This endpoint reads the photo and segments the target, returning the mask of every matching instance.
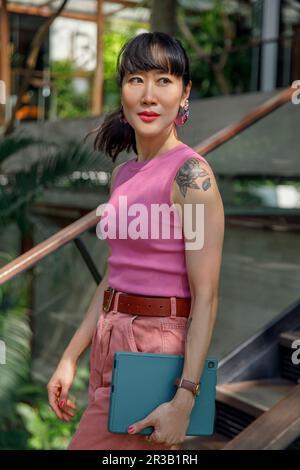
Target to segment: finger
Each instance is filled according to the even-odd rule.
[[[68,398],[68,396],[70,385],[66,383],[62,383],[62,386],[60,400],[62,404],[59,406],[64,406],[65,403],[66,405]]]
[[[51,408],[55,413],[58,418],[62,420],[68,421],[72,418],[66,410],[61,410],[58,403],[59,399],[55,395],[54,391],[54,387],[50,387],[48,390],[48,398],[49,404]]]
[[[73,406],[70,406],[70,400],[68,400],[67,404],[66,404],[62,407],[60,407],[60,409],[65,415],[65,416],[69,417],[73,417],[75,414],[72,410],[76,409],[75,408],[75,406],[72,402],[71,405]],[[58,401],[58,405],[59,407],[59,403]]]
[[[61,410],[63,414],[64,418],[70,418],[70,419],[75,416],[75,413],[71,411],[65,407],[63,410]]]
[[[65,421],[69,421],[73,418],[74,414],[69,412],[68,410],[64,409],[60,409],[61,415],[61,419]]]
[[[142,420],[136,422],[129,426],[129,430],[130,434],[135,434],[139,432],[145,428],[149,426],[154,426],[153,420],[151,416],[149,414],[147,417]]]
[[[67,401],[67,406],[68,406],[74,409],[75,410],[77,409],[76,404],[69,399]]]
[[[63,412],[63,419],[68,422],[72,419],[74,415],[70,415],[65,412]]]
[[[74,415],[73,413],[69,413],[69,410],[64,410],[59,407],[59,399],[62,387],[59,385],[49,385],[47,386],[48,392],[48,399],[49,405],[59,419],[66,421],[70,421]]]
[[[159,440],[159,436],[156,430],[154,430],[149,436],[149,441],[153,443],[158,443],[162,441]]]
[[[63,419],[63,415],[61,410],[59,408],[54,395],[52,392],[49,392],[48,397],[48,401],[50,406],[55,413],[58,417],[58,418]]]

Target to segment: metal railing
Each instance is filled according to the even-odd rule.
[[[1,285],[30,268],[71,241],[76,240],[76,245],[79,249],[93,276],[97,282],[101,282],[101,277],[96,268],[82,241],[78,242],[78,237],[87,230],[95,226],[99,221],[101,216],[98,216],[95,209],[56,233],[4,266],[0,270],[0,285]],[[296,89],[289,87],[256,108],[240,120],[227,126],[221,130],[205,140],[195,147],[195,151],[201,155],[205,155],[231,139],[241,132],[279,107],[287,103]]]

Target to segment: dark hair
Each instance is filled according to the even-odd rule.
[[[140,34],[129,40],[122,46],[117,59],[117,84],[121,89],[124,76],[127,73],[134,73],[138,71],[149,71],[155,69],[163,71],[182,78],[185,88],[190,81],[189,61],[186,53],[180,41],[174,37],[162,32],[149,32]],[[119,153],[125,149],[128,153],[132,148],[137,155],[135,135],[134,130],[130,124],[120,122],[120,117],[121,107],[107,115],[101,125],[87,134],[88,135],[92,132],[97,132],[94,144],[94,150],[104,151],[115,161]]]

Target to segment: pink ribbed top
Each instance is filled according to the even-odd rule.
[[[191,297],[185,259],[185,246],[182,228],[178,212],[169,210],[172,204],[171,197],[172,185],[178,170],[185,160],[195,157],[207,163],[207,161],[186,144],[182,143],[170,150],[156,156],[145,162],[140,162],[133,158],[120,167],[113,184],[110,198],[107,202],[113,209],[109,214],[105,211],[102,215],[106,214],[106,222],[115,229],[114,235],[107,231],[106,238],[112,252],[108,259],[108,285],[120,291],[152,296],[162,296]],[[156,218],[152,213],[153,204],[159,207],[161,203],[166,205],[168,216]],[[173,232],[176,226],[181,231],[181,239]],[[151,228],[156,229],[156,238],[151,235]],[[122,217],[119,223],[119,215],[122,211]],[[168,229],[165,233],[163,236],[163,228]],[[111,217],[114,212],[117,217]]]

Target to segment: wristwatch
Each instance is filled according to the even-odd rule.
[[[178,386],[176,387],[181,387],[191,391],[193,393],[194,397],[198,396],[200,392],[200,383],[197,383],[197,384],[191,381],[181,378],[180,380],[179,376],[174,383]]]

